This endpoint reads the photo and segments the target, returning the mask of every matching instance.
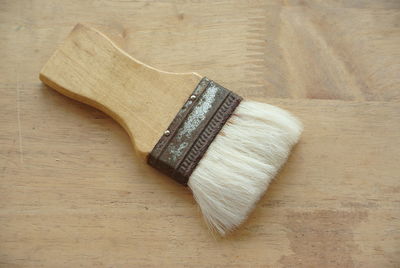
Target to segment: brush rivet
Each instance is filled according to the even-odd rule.
[[[195,95],[191,95],[190,97],[190,101],[191,99],[192,101],[196,99],[198,97]]]
[[[167,136],[171,135],[170,134],[170,132],[171,131],[168,130],[164,131],[164,135]]]

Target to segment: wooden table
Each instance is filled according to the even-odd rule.
[[[0,267],[323,267],[400,267],[400,2],[395,0],[371,1],[216,1],[206,0],[148,1],[100,1],[2,0],[0,4],[0,131]],[[103,113],[69,99],[44,86],[38,79],[39,70],[58,45],[78,21],[101,29],[130,54],[155,67],[175,72],[194,71],[210,77],[247,98],[260,100],[286,108],[304,121],[305,132],[286,165],[248,220],[238,231],[223,239],[210,234],[189,191],[137,161],[128,138],[120,126]]]

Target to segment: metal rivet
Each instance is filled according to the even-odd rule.
[[[194,100],[198,97],[195,95],[191,95],[190,98],[190,100]]]
[[[170,135],[170,131],[168,130],[167,129],[164,133],[165,136],[169,136]]]

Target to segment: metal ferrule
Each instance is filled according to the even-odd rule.
[[[237,107],[242,99],[241,97],[211,80],[205,77],[200,82],[164,133],[149,155],[148,160],[149,164],[163,173],[171,177],[180,183],[186,185],[190,176],[214,139]]]

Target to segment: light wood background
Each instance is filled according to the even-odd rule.
[[[0,267],[386,267],[400,267],[400,2],[396,0],[368,1],[213,1],[209,0],[139,1],[118,0],[80,1],[1,0],[0,8]],[[245,225],[224,240],[210,234],[189,191],[148,167],[138,164],[127,135],[117,123],[99,111],[71,100],[44,86],[38,79],[39,70],[77,22],[86,23],[102,30],[130,54],[155,67],[174,72],[194,71],[208,76],[244,96],[287,108],[304,121],[305,133],[286,165]]]

